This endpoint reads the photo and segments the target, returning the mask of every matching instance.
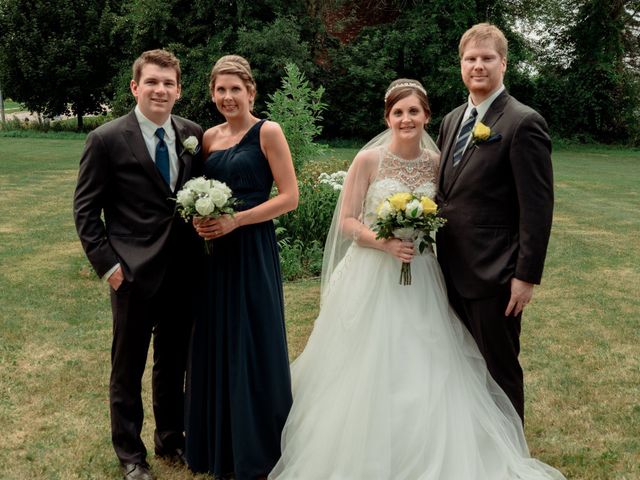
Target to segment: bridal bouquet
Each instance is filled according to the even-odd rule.
[[[234,207],[239,203],[232,195],[232,191],[225,183],[202,176],[190,180],[185,183],[182,189],[178,191],[175,199],[178,212],[185,221],[190,221],[195,216],[216,218],[224,214],[234,215],[235,211]],[[211,255],[211,240],[205,240],[205,252]]]
[[[408,192],[401,192],[386,198],[377,209],[377,220],[371,229],[377,233],[376,239],[397,238],[408,241],[414,241],[419,240],[418,249],[421,254],[428,245],[434,244],[433,234],[447,221],[438,215],[438,207],[428,196],[418,197]],[[400,285],[411,285],[411,263],[403,263],[401,268]]]

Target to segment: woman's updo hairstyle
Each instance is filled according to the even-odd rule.
[[[385,105],[384,118],[387,119],[394,105],[399,101],[411,95],[416,95],[427,117],[430,118],[431,114],[428,98],[426,90],[418,80],[402,78],[392,81],[385,94]]]
[[[213,94],[215,86],[215,82],[218,75],[229,74],[238,76],[244,83],[249,93],[253,95],[254,99],[257,92],[255,80],[254,80],[249,62],[244,58],[238,55],[225,55],[216,62],[212,69],[210,77],[210,90]],[[251,106],[253,109],[253,101]]]

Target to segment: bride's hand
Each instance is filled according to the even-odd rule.
[[[410,263],[414,255],[414,243],[411,241],[405,241],[395,238],[394,238],[384,240],[385,243],[384,246],[385,251],[405,263]]]

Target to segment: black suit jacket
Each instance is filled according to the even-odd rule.
[[[454,168],[452,164],[452,150],[467,103],[446,115],[442,122],[438,138],[442,161],[437,200],[447,224],[437,233],[438,257],[448,282],[465,298],[482,298],[495,295],[499,286],[508,286],[512,277],[535,284],[540,283],[551,228],[553,204],[553,184],[551,160],[551,144],[545,120],[534,110],[519,102],[504,91],[495,100],[481,121],[491,128],[495,140],[468,147],[460,163]]]
[[[175,202],[169,198],[175,195],[161,177],[147,149],[134,111],[103,125],[88,135],[80,163],[77,185],[74,198],[74,211],[76,227],[85,252],[96,273],[101,277],[119,261],[126,280],[134,284],[149,296],[155,292],[163,280],[169,261],[188,261],[197,239],[192,228],[176,215]],[[200,154],[192,155],[181,146],[184,139],[195,135],[200,146],[202,139],[202,128],[195,123],[177,116],[172,116],[172,123],[176,133],[176,144],[179,162],[179,177],[176,184],[176,191],[200,169]]]

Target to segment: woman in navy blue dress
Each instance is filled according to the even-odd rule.
[[[196,472],[208,472],[221,479],[251,480],[265,478],[280,457],[280,438],[292,401],[284,316],[282,287],[277,246],[272,219],[297,207],[298,189],[289,147],[278,123],[258,119],[251,112],[257,89],[248,62],[242,57],[229,55],[219,59],[213,67],[210,85],[213,101],[227,121],[206,131],[203,138],[204,176],[227,183],[240,204],[235,215],[193,222],[200,237],[213,241],[213,247],[203,274],[192,340],[187,381],[186,422],[186,456],[189,467]],[[269,198],[274,180],[279,194]]]

